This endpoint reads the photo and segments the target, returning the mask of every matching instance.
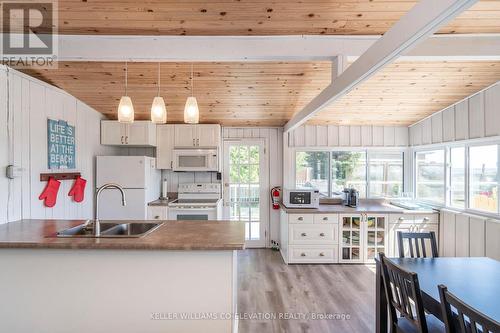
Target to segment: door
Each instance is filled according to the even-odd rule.
[[[224,141],[224,170],[223,174],[224,192],[224,209],[223,211],[224,219],[245,223],[246,247],[265,247],[267,242],[269,199],[267,158],[265,152],[265,139],[243,139],[240,141]]]
[[[120,145],[125,144],[125,138],[126,134],[125,125],[116,121],[101,121],[101,144],[106,145]]]
[[[199,125],[198,128],[197,146],[201,148],[216,148],[220,146],[220,129],[219,125]]]
[[[373,263],[376,256],[379,252],[387,253],[386,249],[388,245],[387,232],[387,218],[385,215],[365,214],[365,238],[364,263]]]
[[[197,125],[175,125],[174,145],[177,148],[190,148],[195,147],[196,143],[197,133]]]
[[[340,215],[340,225],[339,223],[340,232],[339,263],[360,263],[364,261],[363,254],[363,226],[364,216],[360,214],[354,215]]]

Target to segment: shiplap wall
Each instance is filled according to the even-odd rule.
[[[268,188],[270,189],[276,186],[282,186],[283,182],[283,128],[249,127],[242,128],[234,127],[223,127],[223,140],[239,139],[244,138],[265,138],[267,146],[266,150],[269,157],[269,173],[268,177],[269,181]],[[269,228],[268,247],[270,240],[279,240],[279,223],[280,219],[279,210],[274,210],[270,207],[268,212],[269,216]],[[262,199],[265,200],[270,200],[270,196]]]
[[[415,146],[480,138],[500,136],[500,81],[486,89],[463,100],[415,124],[410,127],[410,145]]]
[[[93,207],[94,167],[94,156],[101,154],[114,154],[115,150],[109,147],[101,146],[99,142],[99,126],[102,115],[74,97],[59,89],[11,69],[0,66],[0,94],[1,100],[0,109],[1,125],[0,148],[0,160],[3,170],[0,174],[0,223],[26,218],[48,218],[61,219],[88,218],[92,216]],[[64,120],[76,127],[76,168],[88,182],[83,203],[76,203],[67,195],[73,184],[72,181],[63,181],[59,190],[56,207],[46,208],[38,198],[47,183],[39,181],[39,173],[48,172],[47,161],[47,118]],[[11,180],[5,178],[5,166],[11,164],[23,167],[22,177]],[[6,134],[8,125],[10,134]]]
[[[500,261],[500,244],[498,240],[500,239],[500,221],[472,215],[446,210],[441,210],[439,240],[440,247],[439,252],[441,256],[448,257],[481,257],[486,256]]]
[[[408,127],[378,126],[348,126],[326,125],[303,125],[289,133],[288,140],[289,147],[404,147],[408,146]]]

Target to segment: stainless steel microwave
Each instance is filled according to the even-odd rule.
[[[290,208],[319,208],[319,196],[320,198],[319,190],[315,189],[284,189],[283,196],[283,203],[285,207]]]

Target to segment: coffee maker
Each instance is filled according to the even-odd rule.
[[[343,204],[350,207],[357,207],[359,203],[359,191],[353,188],[348,188],[350,189],[345,188],[343,192],[344,192],[344,197]]]

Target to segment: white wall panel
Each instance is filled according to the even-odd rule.
[[[309,125],[305,125],[304,128],[305,144],[303,145],[308,146],[316,146],[317,142],[316,133],[316,126]]]
[[[442,141],[443,128],[442,119],[442,113],[440,112],[435,114],[431,117],[432,129],[432,143],[441,143]]]
[[[469,255],[472,257],[485,257],[485,219],[480,218],[470,217],[469,232],[470,233],[469,237],[470,251]]]
[[[485,119],[484,110],[484,94],[485,93],[481,92],[469,98],[469,138],[480,138],[484,137],[485,123],[484,124]]]
[[[339,131],[338,126],[334,125],[328,125],[328,146],[332,147],[340,145],[339,144]]]
[[[421,143],[425,145],[426,144],[431,144],[432,142],[432,121],[431,117],[428,118],[422,121],[422,141]]]
[[[339,126],[339,146],[350,146],[350,130],[349,126]]]
[[[327,146],[328,144],[328,127],[326,126],[318,125],[316,128],[316,145],[319,146]]]
[[[6,161],[2,165],[13,164],[23,168],[22,176],[13,180],[7,180],[4,173],[0,174],[0,184],[7,184],[0,189],[1,204],[0,222],[13,221],[23,218],[53,218],[62,219],[91,218],[93,210],[94,155],[116,154],[115,148],[100,146],[99,141],[99,128],[102,115],[79,101],[75,98],[59,89],[11,69],[6,73],[4,68],[0,68],[0,95],[3,101],[9,100],[10,118],[2,121],[0,126],[7,126],[8,122],[10,129],[10,139],[6,136],[7,131],[1,131],[5,136],[0,136],[0,151],[5,152]],[[73,181],[62,181],[58,194],[56,205],[52,208],[45,207],[38,197],[45,187],[47,182],[39,182],[40,173],[49,172],[57,172],[57,170],[48,170],[47,159],[47,118],[64,120],[75,127],[76,151],[76,171],[81,172],[83,178],[87,179],[87,184],[84,203],[75,203],[67,194],[73,185]],[[6,111],[0,103],[0,116],[6,116]],[[8,74],[9,89],[5,86]],[[81,107],[76,107],[79,102]]]
[[[457,214],[455,221],[455,256],[460,257],[469,257],[470,245],[469,222],[469,217],[462,214]]]
[[[359,126],[350,126],[350,146],[356,147],[361,146],[361,127]]]
[[[362,126],[361,129],[361,144],[366,147],[368,146],[372,146],[373,144],[373,135],[372,126]]]
[[[2,168],[0,171],[0,223],[7,221],[7,207],[9,188],[11,182],[4,176],[3,168],[9,164],[8,147],[8,135],[6,126],[8,122],[8,111],[7,74],[0,66],[0,138],[0,165]]]
[[[485,122],[485,136],[495,136],[500,135],[500,84],[497,84],[484,91],[484,100]]]
[[[395,144],[395,127],[384,126],[384,146],[394,146]]]
[[[409,146],[409,129],[406,127],[396,127],[395,130],[395,145],[399,147]]]
[[[442,136],[442,140],[445,142],[450,142],[455,140],[455,108],[456,107],[452,106],[442,111],[442,127],[443,131]]]
[[[410,131],[411,143],[412,146],[417,146],[422,144],[422,127],[423,127],[421,122],[418,123],[410,127]]]
[[[373,146],[383,146],[384,144],[384,128],[381,126],[373,126],[372,132],[373,134]]]
[[[486,256],[500,261],[500,221],[487,220],[486,223]]]
[[[441,216],[440,223],[441,221],[440,230],[440,235],[443,235],[440,238],[440,242],[442,250],[440,252],[441,256],[448,257],[454,257],[456,252],[456,222],[455,217],[456,219],[456,214],[452,212],[446,211],[441,211]]]
[[[469,139],[469,103],[467,98],[466,100],[462,101],[455,105],[455,139],[456,141]]]

